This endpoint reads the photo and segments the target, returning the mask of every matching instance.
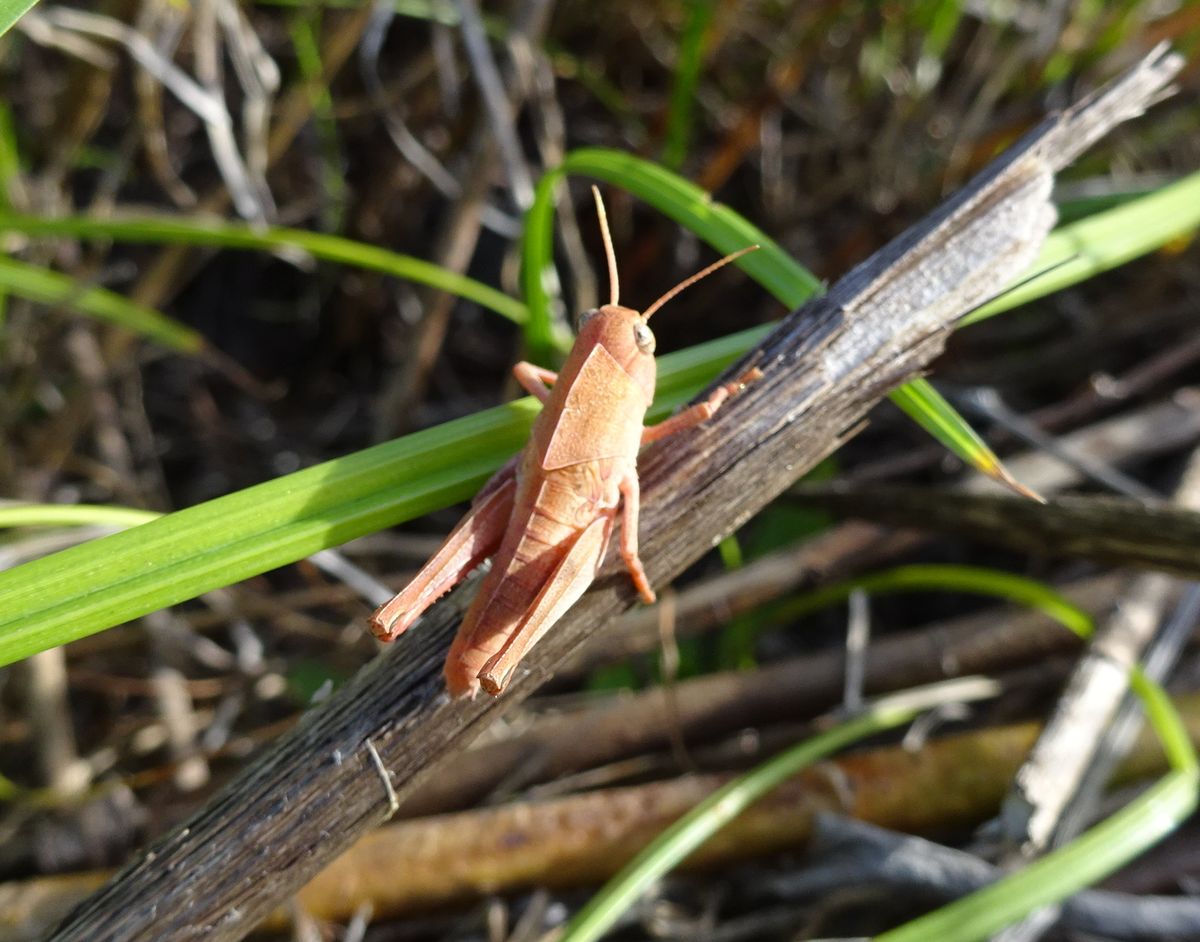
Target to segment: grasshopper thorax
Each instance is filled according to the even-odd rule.
[[[579,318],[579,331],[575,349],[588,352],[597,346],[602,346],[646,394],[647,403],[653,398],[656,371],[654,357],[656,344],[655,337],[641,312],[618,304],[608,304],[585,312]]]

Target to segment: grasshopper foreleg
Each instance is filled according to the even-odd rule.
[[[641,445],[646,445],[698,425],[712,417],[729,397],[737,393],[749,383],[759,378],[763,375],[761,370],[756,367],[747,371],[735,380],[718,387],[705,401],[693,405],[655,425],[646,427],[642,432]]]

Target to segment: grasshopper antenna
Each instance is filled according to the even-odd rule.
[[[759,245],[755,244],[728,255],[681,282],[667,292],[647,308],[642,317],[648,320],[652,314],[686,288],[703,279],[717,270],[748,253],[760,249]]]
[[[1021,289],[1040,278],[1077,261],[1081,258],[1081,253],[1074,253],[1061,260],[1035,272],[1003,289],[997,293],[985,299],[964,312],[955,319],[955,326],[963,325],[968,322],[973,315],[983,308]]]
[[[592,191],[595,199],[599,221],[607,259],[610,283],[610,304],[614,306],[618,305],[619,293],[619,281],[616,261],[605,209],[598,186],[592,185]]]

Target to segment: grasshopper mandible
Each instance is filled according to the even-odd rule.
[[[620,305],[617,266],[600,192],[593,188],[610,277],[611,303],[581,315],[577,339],[559,374],[522,361],[513,368],[518,383],[543,404],[527,446],[487,482],[460,523],[407,587],[373,614],[369,624],[380,641],[392,641],[413,624],[420,614],[490,556],[494,560],[453,642],[443,672],[451,695],[475,697],[481,687],[494,696],[502,692],[519,660],[580,597],[594,579],[603,561],[619,507],[622,520],[620,553],[639,595],[648,605],[656,600],[638,554],[639,486],[636,463],[639,447],[693,426],[711,417],[728,397],[761,373],[755,369],[658,425],[644,427],[644,416],[653,398],[656,383],[655,338],[646,322],[660,307],[684,289],[758,246],[730,254],[672,288],[642,313]]]

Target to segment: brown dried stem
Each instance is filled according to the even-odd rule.
[[[1043,505],[1006,495],[977,494],[918,487],[862,487],[837,485],[795,488],[793,496],[839,514],[891,525],[941,531],[1044,555],[1073,557],[1200,578],[1200,511],[1178,507],[1154,506],[1126,498],[1068,496],[1053,498]]]
[[[660,831],[731,777],[724,774],[701,774],[661,782],[415,820],[382,828],[365,837],[299,892],[300,907],[319,920],[346,921],[365,903],[379,917],[392,917],[531,886],[569,887],[598,882],[611,875]],[[902,747],[879,748],[821,764],[796,777],[746,811],[690,859],[689,865],[711,865],[801,846],[808,842],[815,814],[832,809],[885,828],[913,833],[931,833],[973,824],[995,813],[1013,775],[1034,741],[1040,727],[1027,723],[957,734],[928,743],[917,753]],[[27,931],[41,913],[60,911],[97,885],[96,872],[7,884],[0,896],[0,939],[31,938]],[[1161,772],[1165,764],[1155,736],[1144,732],[1117,774],[1122,782]],[[1196,741],[1200,739],[1200,698],[1194,695],[1176,700]],[[285,929],[291,920],[288,910],[275,910],[262,928]]]

